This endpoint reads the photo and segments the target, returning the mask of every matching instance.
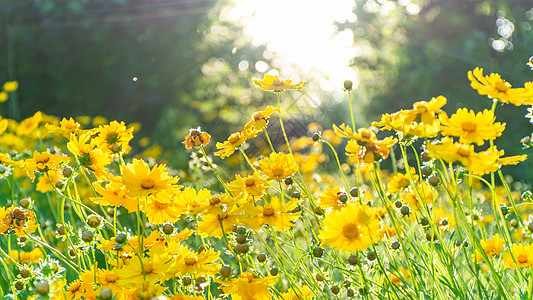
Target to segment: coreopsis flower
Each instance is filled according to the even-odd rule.
[[[294,157],[290,154],[286,154],[281,152],[277,153],[272,152],[267,159],[265,158],[259,161],[259,167],[263,174],[266,175],[269,179],[279,181],[287,177],[292,175],[297,172],[299,168],[295,161]]]
[[[12,92],[17,90],[19,85],[17,81],[7,81],[9,82],[5,82],[3,86],[3,90],[6,92]]]
[[[505,245],[505,241],[498,235],[500,234],[494,234],[490,239],[482,240],[481,239],[480,244],[487,257],[490,258],[501,253],[503,250],[503,246]],[[480,253],[476,253],[476,259],[482,261],[483,257]]]
[[[95,291],[94,290],[93,285],[83,281],[77,280],[75,280],[69,284],[66,288],[64,296],[66,297],[64,298],[70,300],[73,299],[96,299]]]
[[[109,176],[105,167],[111,163],[111,157],[98,148],[96,144],[92,141],[90,132],[84,132],[78,136],[73,134],[70,136],[70,140],[67,146],[68,150],[75,156],[78,158],[80,164],[85,168],[93,172],[98,179],[104,179]]]
[[[194,188],[190,187],[185,187],[183,191],[179,193],[176,197],[176,208],[181,212],[185,214],[190,216],[194,216],[204,211],[209,208],[211,204],[209,200],[212,192],[207,189],[202,189],[197,192]]]
[[[229,281],[220,282],[222,284],[222,289],[224,293],[231,296],[233,300],[245,300],[249,299],[260,300],[268,300],[272,298],[272,295],[268,287],[274,285],[278,280],[280,276],[267,276],[263,278],[259,278],[250,272],[246,272],[239,274],[238,278],[234,278]]]
[[[480,95],[486,95],[492,99],[496,99],[501,102],[506,103],[510,103],[519,106],[523,104],[531,104],[530,98],[533,97],[533,90],[529,90],[525,88],[512,88],[512,85],[508,82],[502,79],[500,75],[496,73],[492,73],[484,77],[482,68],[477,68],[468,72],[468,77],[471,82],[471,87],[477,90]]]
[[[241,133],[243,132],[235,132],[229,136],[228,140],[223,142],[223,143],[218,142],[215,147],[220,150],[216,152],[215,151],[214,155],[219,156],[223,159],[230,156],[248,139],[248,135]]]
[[[349,126],[342,123],[341,125],[337,127],[334,123],[333,126],[333,130],[336,135],[343,138],[347,138],[354,139],[356,138],[356,134]]]
[[[285,90],[291,89],[302,90],[304,82],[303,81],[296,84],[292,84],[292,80],[288,79],[281,79],[276,75],[264,75],[264,79],[260,80],[256,79],[251,80],[260,88],[266,91],[281,92]]]
[[[38,111],[32,116],[27,118],[20,122],[18,126],[16,131],[17,135],[22,136],[29,136],[33,134],[37,128],[43,117],[42,112]]]
[[[522,269],[533,265],[533,245],[512,244],[509,250],[504,254],[503,258],[502,258],[505,264],[506,268],[512,269],[516,269],[516,267]]]
[[[117,283],[120,279],[119,275],[114,270],[104,269],[97,269],[96,283],[99,285],[96,291],[97,294],[100,294],[101,290],[106,289],[111,290],[113,295],[118,295],[122,292],[123,288]],[[94,278],[94,273],[88,276]]]
[[[197,147],[201,145],[206,146],[209,142],[211,137],[208,133],[201,131],[200,127],[197,128],[189,130],[189,134],[185,137],[185,139],[182,143],[184,144],[186,149],[190,149],[193,147]]]
[[[415,184],[408,187],[403,190],[400,194],[400,198],[406,203],[413,209],[417,210],[421,206],[430,205],[433,201],[437,195],[437,192],[425,181],[417,181]]]
[[[278,197],[273,197],[270,202],[263,203],[263,206],[256,207],[255,211],[252,207],[248,210],[248,214],[255,215],[248,220],[249,227],[255,230],[259,229],[265,225],[273,227],[278,231],[283,231],[288,230],[296,225],[293,222],[300,217],[301,211],[294,213],[292,212],[298,204],[297,199],[293,199],[283,204]]]
[[[391,176],[388,178],[387,189],[390,194],[394,194],[410,186],[411,182],[411,178],[413,181],[417,181],[419,177],[416,173],[414,169],[415,168],[411,168],[410,175],[409,177],[409,174],[396,173]]]
[[[251,121],[245,124],[244,128],[246,129],[250,129],[255,132],[257,133],[261,131],[267,126],[269,117],[275,112],[279,110],[277,109],[272,106],[268,106],[262,111],[258,111],[254,112],[252,116]]]
[[[314,292],[306,285],[301,285],[303,286],[299,287],[300,291],[294,288],[287,292],[281,294],[281,298],[287,300],[310,300],[314,298]]]
[[[264,178],[263,178],[259,172],[254,172],[253,174],[245,177],[241,177],[240,175],[236,175],[234,180],[227,184],[229,191],[234,195],[238,195],[242,193],[245,193],[248,199],[259,199],[263,194],[269,187],[267,184],[269,182]]]
[[[36,248],[30,251],[25,251],[11,250],[10,253],[11,258],[15,261],[21,264],[34,264],[39,263],[39,260],[45,258],[44,254],[40,248]]]
[[[364,250],[369,246],[379,239],[379,228],[380,230],[379,220],[375,213],[368,206],[355,203],[351,203],[340,210],[332,211],[325,216],[322,230],[320,230],[319,237],[322,241],[322,245],[327,245],[343,251],[347,251],[354,252],[360,250]]]
[[[411,278],[410,271],[402,267],[399,267],[397,271],[398,276],[392,273],[388,273],[387,275],[391,281],[395,286],[398,286],[407,281]]]
[[[45,127],[49,132],[55,134],[59,134],[65,137],[66,138],[70,138],[71,134],[78,135],[82,133],[83,131],[81,128],[81,124],[77,122],[72,118],[68,119],[64,118],[60,121],[59,126],[52,124],[46,124]]]
[[[40,226],[36,222],[35,216],[33,211],[24,209],[17,207],[8,207],[6,210],[4,207],[0,207],[0,233],[9,232],[13,231],[16,235],[20,237],[24,237],[28,233],[32,233]]]
[[[347,157],[352,157],[357,158],[360,162],[365,164],[372,165],[375,161],[379,161],[388,157],[390,153],[390,148],[398,141],[392,137],[388,137],[382,140],[372,139],[369,137],[365,137],[358,140],[354,139],[350,139],[345,149]]]
[[[166,190],[171,191],[180,189],[182,186],[175,184],[178,182],[179,178],[171,176],[165,171],[166,167],[164,164],[156,165],[151,169],[147,163],[140,159],[134,159],[133,162],[125,166],[121,166],[121,174],[122,172],[121,182],[125,185],[128,190],[128,196],[135,198],[140,197],[145,197],[151,194],[154,194]]]
[[[64,178],[58,170],[48,170],[46,175],[40,176],[36,185],[36,190],[42,193],[45,193],[50,191],[54,191],[56,187],[55,184],[60,181],[64,180]]]
[[[218,266],[215,262],[219,259],[220,252],[210,249],[206,249],[199,253],[190,249],[186,246],[175,244],[178,248],[175,250],[176,256],[172,260],[172,264],[167,272],[171,277],[180,276],[187,274],[197,277],[202,275],[211,276],[218,272]]]
[[[149,252],[150,256],[138,256],[128,260],[126,265],[121,268],[114,269],[119,278],[116,283],[124,288],[129,288],[134,286],[141,282],[147,282],[154,285],[157,282],[163,282],[165,279],[164,275],[170,267],[171,263],[166,256]]]
[[[345,203],[341,202],[339,199],[340,194],[343,193],[347,195],[345,191],[338,186],[331,187],[328,185],[322,193],[318,195],[318,204],[322,209],[326,210],[331,209],[335,210],[339,210],[343,207]]]
[[[102,187],[101,182],[95,181],[92,185],[97,193],[103,197],[94,197],[88,198],[94,203],[104,205],[109,205],[117,207],[124,206],[130,213],[138,211],[138,205],[137,200],[133,198],[128,196],[128,190],[122,182],[118,181],[111,181],[104,186],[106,187]]]
[[[223,237],[224,233],[229,234],[235,226],[243,224],[242,220],[246,218],[243,214],[246,206],[232,206],[228,207],[217,214],[203,214],[201,219],[204,219],[197,224],[197,230],[199,235],[204,238],[209,237],[219,238]]]
[[[451,136],[455,136],[460,138],[459,142],[464,144],[475,143],[478,145],[483,145],[485,140],[493,140],[500,136],[505,128],[505,123],[494,122],[496,118],[491,110],[485,110],[476,114],[473,110],[468,111],[466,108],[461,108],[449,118],[446,114],[441,114],[440,118],[442,126],[441,131],[443,135]]]
[[[153,224],[163,224],[167,222],[175,223],[183,212],[179,210],[175,199],[177,196],[177,191],[161,191],[160,193],[154,194],[149,195],[146,201],[146,206],[144,202],[145,201],[141,201],[141,209],[146,215],[149,221]]]
[[[23,169],[33,181],[35,177],[35,172],[40,172],[44,173],[50,170],[54,170],[59,168],[70,161],[70,157],[64,155],[56,154],[52,154],[45,152],[40,152],[34,151],[32,158],[25,160],[22,164]]]
[[[127,128],[124,122],[112,121],[110,124],[102,125],[95,129],[95,131],[97,134],[94,138],[94,144],[98,145],[99,149],[100,149],[106,152],[123,154],[129,152],[130,148],[129,143],[133,138],[133,128]]]
[[[439,207],[437,207],[433,209],[432,213],[432,217],[435,222],[437,225],[440,231],[445,231],[454,226],[455,224],[454,218],[452,214],[451,214],[447,211]]]

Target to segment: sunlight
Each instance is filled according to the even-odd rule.
[[[357,84],[357,71],[350,66],[350,61],[358,53],[354,43],[354,35],[351,29],[339,30],[335,24],[347,22],[352,23],[357,22],[357,17],[353,12],[355,5],[354,0],[333,0],[329,1],[315,0],[275,0],[271,1],[235,0],[230,10],[225,10],[221,17],[243,28],[245,34],[254,46],[266,45],[267,49],[263,54],[264,58],[272,60],[272,66],[262,62],[254,66],[257,72],[278,73],[285,78],[298,73],[307,78],[314,78],[318,83],[320,89],[329,91],[340,90],[344,81],[350,79]],[[302,78],[293,78],[297,80]]]

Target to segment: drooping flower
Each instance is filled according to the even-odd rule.
[[[280,92],[286,90],[291,89],[302,90],[304,82],[303,81],[296,84],[292,84],[292,80],[288,79],[282,80],[284,79],[279,79],[278,75],[264,75],[264,79],[260,80],[256,79],[251,80],[260,88],[266,91]]]
[[[189,134],[185,137],[185,139],[182,143],[184,144],[186,149],[190,149],[193,147],[197,147],[201,145],[206,146],[209,142],[211,137],[208,133],[201,131],[200,127],[197,128],[189,130]]]
[[[294,158],[291,154],[287,154],[281,152],[277,153],[271,153],[268,158],[265,158],[259,161],[259,167],[263,173],[265,175],[272,180],[279,181],[287,177],[292,175],[297,172],[299,167],[296,163]]]
[[[368,206],[355,203],[351,203],[340,210],[331,212],[327,214],[324,220],[323,227],[319,234],[322,244],[331,246],[340,250],[354,252],[360,250],[364,250],[369,246],[379,239],[379,230],[380,228],[378,216]]]
[[[257,133],[258,133],[264,129],[268,123],[268,120],[271,115],[278,110],[272,106],[268,106],[262,111],[258,111],[254,112],[252,116],[251,121],[245,124],[244,128],[248,130],[248,128]]]
[[[223,159],[230,156],[235,152],[237,148],[241,146],[248,138],[246,135],[240,132],[235,132],[229,136],[228,140],[223,142],[223,143],[218,142],[215,147],[220,150],[216,152],[215,151],[214,155],[219,156]]]
[[[505,128],[505,123],[494,122],[496,118],[491,110],[485,110],[482,112],[475,113],[471,110],[469,111],[465,108],[459,109],[449,119],[446,114],[441,114],[441,122],[442,124],[441,131],[444,135],[460,137],[460,142],[465,144],[474,143],[478,145],[483,145],[485,140],[493,140],[500,136]]]
[[[165,170],[167,166],[163,165],[155,165],[151,170],[147,162],[139,159],[134,159],[132,163],[126,165],[121,167],[122,176],[121,181],[126,187],[128,190],[128,196],[136,198],[137,197],[143,197],[166,190],[177,190],[182,187],[176,184],[180,178],[169,176]]]

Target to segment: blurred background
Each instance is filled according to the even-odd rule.
[[[308,122],[319,122],[324,129],[331,129],[331,124],[349,122],[346,95],[342,90],[344,80],[352,80],[357,88],[352,94],[355,105],[357,126],[366,127],[383,113],[411,107],[412,103],[441,95],[449,99],[445,110],[450,115],[459,107],[479,110],[491,107],[491,101],[470,88],[466,73],[476,67],[484,67],[485,73],[496,72],[517,87],[533,79],[533,71],[525,65],[533,51],[533,2],[529,0],[275,0],[267,1],[245,0],[80,0],[76,1],[42,0],[0,0],[0,81],[17,80],[20,86],[16,94],[0,108],[2,116],[19,120],[32,115],[38,110],[58,117],[99,116],[128,123],[141,122],[142,128],[135,138],[150,137],[151,143],[162,146],[161,157],[177,168],[186,168],[189,155],[181,143],[189,128],[200,126],[212,135],[211,150],[217,141],[222,141],[248,121],[252,112],[266,105],[276,105],[275,94],[261,91],[251,83],[251,78],[262,78],[264,73],[277,74],[281,77],[307,81],[303,92],[284,92],[282,99],[291,136],[307,135]],[[507,123],[507,129],[497,143],[509,155],[532,154],[529,149],[523,150],[519,139],[533,132],[533,126],[524,118],[526,107],[505,106],[497,109],[498,121]],[[511,168],[511,175],[520,180],[533,180],[531,159],[517,168]]]

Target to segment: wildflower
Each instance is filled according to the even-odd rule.
[[[4,91],[0,91],[0,103],[3,103],[7,101],[9,97],[7,93]]]
[[[244,128],[247,129],[253,129],[251,130],[257,133],[261,131],[265,128],[268,123],[268,120],[271,115],[278,110],[272,106],[268,106],[262,111],[258,111],[254,112],[252,116],[251,121],[245,124]]]
[[[410,176],[407,172],[406,174],[398,173],[393,174],[388,180],[387,187],[389,193],[394,194],[399,191],[410,186],[411,182],[411,176],[413,181],[417,181],[419,177],[416,173],[413,167],[412,169],[411,167]]]
[[[102,150],[98,149],[96,144],[91,140],[91,136],[90,132],[83,132],[78,138],[73,133],[70,137],[70,141],[67,145],[68,150],[75,156],[78,157],[80,164],[87,169],[92,171],[97,178],[101,179],[105,178],[109,176],[106,170],[106,166],[111,163],[111,157],[107,156]]]
[[[129,143],[133,137],[133,128],[127,128],[123,122],[112,121],[110,124],[102,125],[95,129],[97,135],[94,139],[94,144],[98,145],[99,149],[107,152],[123,154],[129,152],[130,148]]]
[[[292,222],[299,218],[301,212],[292,213],[298,204],[296,199],[291,200],[286,203],[282,203],[278,197],[273,197],[270,202],[266,202],[262,207],[257,207],[255,212],[251,208],[248,213],[255,216],[251,218],[249,226],[254,229],[258,229],[265,225],[273,227],[278,231],[285,231],[295,226]]]
[[[374,242],[379,234],[379,221],[375,213],[368,206],[351,203],[345,207],[338,211],[333,211],[326,215],[323,225],[323,229],[320,232],[320,237],[322,244],[331,246],[341,250],[354,252],[360,250],[364,250]]]
[[[43,118],[42,112],[38,111],[32,116],[21,121],[16,130],[17,135],[22,136],[29,136],[33,134],[41,121],[42,121],[42,116]]]
[[[93,286],[85,282],[83,282],[79,280],[72,281],[66,288],[65,296],[67,300],[73,299],[95,299],[95,295],[94,291]]]
[[[171,265],[165,256],[151,253],[151,257],[142,256],[138,256],[131,259],[121,268],[116,270],[116,274],[120,278],[116,281],[121,287],[128,288],[132,287],[141,282],[147,282],[151,284],[158,282],[164,281],[163,275],[167,272]]]
[[[22,209],[18,207],[8,207],[6,210],[4,207],[0,207],[0,233],[7,232],[13,230],[17,236],[22,237],[26,235],[26,233],[33,233],[38,227],[33,211],[29,210]]]
[[[360,163],[371,165],[376,161],[379,161],[388,157],[390,153],[390,147],[394,145],[398,141],[392,137],[388,137],[383,140],[377,140],[374,135],[372,136],[363,136],[358,139],[353,139],[349,140],[347,145],[345,149],[346,151],[346,155],[349,157],[357,158]]]
[[[96,281],[100,285],[96,291],[98,295],[103,289],[107,289],[111,290],[113,295],[118,295],[122,292],[123,288],[117,283],[120,279],[119,275],[114,270],[102,269],[98,269]],[[94,273],[89,276],[94,277]]]
[[[259,167],[265,176],[266,175],[269,179],[279,181],[289,176],[291,176],[298,171],[298,166],[296,163],[294,157],[290,154],[281,153],[271,153],[268,158],[263,159],[259,161]]]
[[[442,126],[441,130],[444,135],[460,137],[459,142],[464,144],[475,143],[478,145],[483,145],[485,140],[493,140],[500,136],[505,128],[505,123],[494,123],[496,118],[493,112],[488,110],[485,110],[476,114],[471,110],[469,111],[465,108],[459,110],[449,118],[444,114],[441,115],[441,120]]]
[[[40,176],[36,185],[36,190],[42,193],[44,193],[55,190],[57,181],[58,182],[62,182],[63,178],[58,171],[59,170],[50,170],[46,172],[48,174],[45,176]]]
[[[40,248],[36,248],[30,251],[23,251],[11,250],[10,253],[11,258],[16,261],[22,264],[34,264],[39,263],[40,260],[45,258],[44,254]]]
[[[130,212],[136,212],[138,209],[137,201],[127,195],[128,191],[126,187],[122,182],[118,181],[112,181],[108,183],[103,188],[100,182],[95,181],[92,185],[98,194],[102,195],[102,197],[91,197],[90,200],[95,203],[103,205],[109,205],[117,207],[123,206]]]
[[[318,203],[321,208],[325,210],[328,209],[339,210],[343,207],[343,203],[339,200],[339,195],[342,193],[346,194],[344,190],[342,190],[339,186],[335,186],[331,187],[329,186],[330,185],[326,186],[325,191],[319,195],[318,196]]]
[[[503,258],[506,268],[513,269],[517,267],[521,269],[528,267],[533,265],[533,245],[512,244],[510,249],[504,254]]]
[[[503,251],[503,247],[505,243],[505,241],[498,235],[500,234],[495,234],[489,239],[480,241],[480,244],[488,258],[490,258],[501,253]],[[476,259],[478,260],[482,260],[482,256],[480,253],[476,253]]]
[[[480,95],[486,95],[492,99],[496,99],[501,102],[506,103],[510,103],[519,106],[523,104],[527,100],[533,96],[532,91],[530,91],[525,88],[512,88],[512,85],[508,82],[502,79],[500,75],[496,73],[492,73],[484,77],[482,68],[478,68],[468,72],[468,77],[471,82],[471,87],[477,90]]]
[[[252,80],[258,87],[266,91],[280,92],[285,90],[290,89],[302,90],[304,82],[303,81],[296,84],[292,84],[292,80],[288,79],[282,80],[284,79],[279,79],[278,75],[264,75],[264,80],[252,79]]]
[[[68,119],[64,118],[60,121],[59,126],[52,124],[46,124],[45,126],[47,130],[51,133],[58,134],[62,135],[67,138],[70,138],[71,134],[78,135],[82,133],[83,131],[81,128],[81,124],[80,124],[73,119],[71,118]]]
[[[193,147],[197,147],[201,145],[206,146],[209,142],[211,137],[208,133],[201,131],[200,127],[197,127],[199,128],[189,130],[189,134],[185,137],[185,139],[182,143],[184,144],[186,149],[190,149]]]
[[[182,187],[176,184],[179,179],[180,178],[169,176],[165,169],[165,165],[155,165],[151,170],[147,163],[139,159],[134,159],[132,163],[121,167],[122,176],[120,181],[124,184],[128,190],[128,196],[133,197],[143,197],[166,190],[177,190]]]
[[[300,290],[294,289],[294,288],[287,292],[281,294],[281,298],[287,300],[309,300],[313,299],[314,295],[313,291],[306,285],[302,285],[299,289]]]
[[[199,275],[212,276],[218,272],[218,267],[215,261],[219,259],[220,252],[210,249],[206,249],[199,253],[190,249],[186,246],[176,244],[177,247],[176,252],[177,252],[176,256],[172,261],[174,262],[167,273],[173,277],[188,274],[198,277]]]
[[[177,195],[176,202],[176,208],[185,214],[190,216],[194,216],[200,213],[209,208],[210,204],[209,199],[212,193],[207,189],[202,189],[197,192],[194,188],[190,187],[186,187],[183,191]]]
[[[214,153],[214,155],[219,156],[223,159],[232,155],[236,150],[238,148],[246,141],[248,137],[244,134],[240,132],[235,132],[229,136],[228,140],[222,143],[220,143],[220,142],[216,144],[216,148],[221,150]]]
[[[387,275],[391,281],[395,286],[399,286],[400,285],[411,278],[410,272],[404,268],[403,267],[399,267],[397,271],[398,276],[393,273],[388,273]]]
[[[32,158],[26,159],[23,163],[23,168],[27,173],[32,180],[33,181],[35,177],[35,172],[46,172],[50,170],[58,169],[61,165],[66,163],[70,161],[70,158],[68,156],[56,154],[52,154],[45,152],[40,152],[34,151]]]
[[[141,204],[142,209],[145,213],[149,221],[153,224],[163,224],[167,222],[173,223],[177,221],[182,213],[177,207],[175,200],[176,195],[177,195],[175,191],[163,191],[156,194],[149,195],[146,201],[146,207],[143,200]]]
[[[6,92],[12,92],[16,90],[17,90],[19,85],[17,81],[7,81],[9,82],[5,82],[3,86],[3,90]]]
[[[238,278],[235,278],[228,282],[228,281],[220,282],[224,284],[222,288],[225,294],[231,295],[233,300],[245,300],[249,299],[260,300],[268,300],[272,298],[272,295],[268,288],[270,286],[274,285],[278,280],[280,276],[267,276],[263,278],[258,278],[248,271],[243,273],[239,274]]]
[[[198,234],[202,237],[208,237],[221,238],[224,234],[224,233],[228,234],[232,230],[234,226],[242,224],[242,219],[246,217],[241,214],[245,211],[246,206],[236,207],[238,206],[231,206],[222,211],[218,214],[205,214],[202,216],[203,220],[199,222],[197,226]]]
[[[251,199],[259,199],[264,192],[270,186],[267,186],[267,180],[262,177],[259,172],[254,172],[253,174],[245,177],[241,177],[240,175],[236,175],[235,179],[226,185],[233,195],[244,193]]]

